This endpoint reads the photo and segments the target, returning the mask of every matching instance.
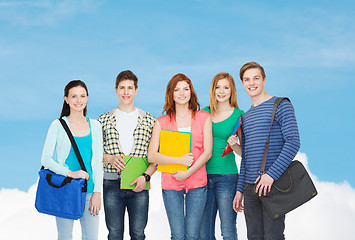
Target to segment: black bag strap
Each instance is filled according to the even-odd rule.
[[[279,97],[275,99],[274,106],[271,118],[271,123],[269,132],[267,140],[265,144],[265,147],[263,156],[259,172],[260,175],[264,174],[266,163],[268,153],[270,138],[271,131],[273,123],[274,118],[276,113],[277,108],[281,102],[281,101],[285,99],[289,101],[290,102],[289,98],[285,97]]]
[[[87,172],[87,170],[85,166],[80,153],[74,138],[69,128],[64,119],[60,118],[59,121],[60,121],[68,136],[71,142],[72,146],[74,150],[80,165],[83,171]]]
[[[51,186],[55,188],[60,188],[64,186],[72,181],[72,178],[70,177],[65,177],[63,181],[60,186],[56,185],[53,183],[52,183],[51,179],[53,174],[47,174],[46,177],[47,183]]]

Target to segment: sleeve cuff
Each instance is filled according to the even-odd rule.
[[[237,189],[237,191],[242,192],[240,193],[244,193],[244,186],[238,184]]]

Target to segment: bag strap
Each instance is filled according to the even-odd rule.
[[[68,126],[64,120],[65,119],[60,118],[59,121],[60,121],[68,136],[71,142],[72,146],[74,150],[80,165],[83,171],[87,172],[87,170],[85,166],[80,153],[76,143],[72,134]]]
[[[271,123],[269,132],[267,140],[265,144],[265,147],[263,156],[259,172],[260,175],[264,174],[266,163],[268,153],[270,138],[271,131],[273,123],[277,108],[281,102],[282,100],[286,99],[290,102],[289,98],[285,97],[279,97],[275,99],[274,106],[271,118]]]

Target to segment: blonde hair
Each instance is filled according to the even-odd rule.
[[[217,102],[215,92],[216,94],[216,87],[218,83],[219,80],[224,79],[228,80],[231,90],[231,95],[229,101],[229,102],[232,107],[239,108],[237,102],[237,95],[235,82],[232,76],[228,73],[224,72],[219,72],[221,73],[216,74],[212,80],[211,86],[210,89],[210,97],[209,106],[211,110],[211,114],[214,115],[214,114],[217,110]]]

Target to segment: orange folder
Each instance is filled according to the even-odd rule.
[[[159,153],[168,156],[177,157],[181,157],[185,154],[190,152],[191,146],[191,133],[185,132],[172,131],[164,130],[160,130],[160,138]],[[176,172],[178,170],[186,171],[188,167],[180,164],[169,164],[165,165],[158,165],[157,170],[161,172],[172,173]]]

